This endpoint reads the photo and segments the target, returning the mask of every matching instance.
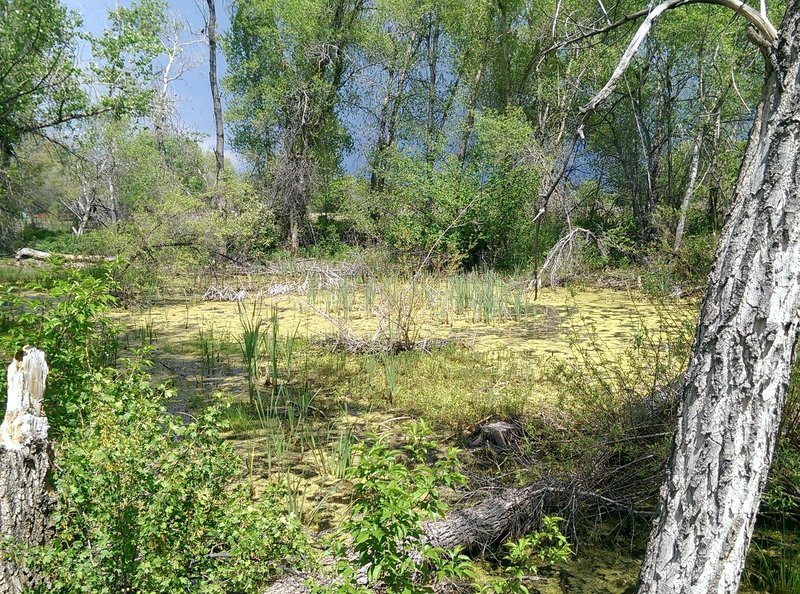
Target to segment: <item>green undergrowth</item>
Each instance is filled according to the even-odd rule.
[[[59,469],[55,482],[61,501],[55,541],[27,558],[50,579],[51,591],[114,591],[130,587],[156,592],[203,591],[254,591],[277,574],[288,557],[297,567],[317,556],[309,545],[311,532],[333,530],[328,552],[353,543],[366,555],[386,557],[368,579],[392,582],[391,591],[404,591],[420,567],[402,556],[397,543],[419,534],[421,523],[441,516],[467,489],[521,485],[540,478],[569,479],[610,500],[635,501],[640,510],[652,510],[668,447],[679,383],[691,342],[694,316],[688,307],[648,304],[628,309],[601,292],[596,303],[580,292],[550,293],[551,304],[530,306],[518,320],[509,309],[492,321],[452,306],[472,338],[447,339],[426,350],[360,352],[305,327],[319,316],[294,296],[232,304],[178,302],[163,308],[156,304],[109,319],[109,279],[62,271],[31,289],[6,288],[0,310],[6,354],[31,341],[51,354],[52,383],[63,397],[53,410]],[[575,508],[565,520],[542,520],[533,533],[477,564],[455,553],[420,549],[417,554],[429,561],[419,587],[425,590],[445,579],[482,592],[559,592],[559,581],[577,592],[625,591],[635,579],[635,554],[627,565],[610,563],[598,582],[582,579],[593,546],[631,547],[639,555],[648,524],[628,512],[611,511],[595,516]],[[784,421],[784,432],[762,511],[773,523],[796,514],[796,402],[794,386]],[[316,307],[357,329],[390,289],[374,281],[317,292]],[[795,552],[757,539],[748,574],[755,589],[786,580]],[[441,315],[440,289],[464,280],[428,281],[422,305],[412,311],[419,330],[430,331],[430,316]],[[515,428],[514,443],[506,448],[473,444],[480,424],[490,421],[510,422]],[[337,573],[343,592],[360,590],[351,579],[356,568],[341,555]],[[509,279],[473,279],[477,286],[513,285]],[[580,542],[577,558],[562,552]],[[615,314],[627,324],[610,327]]]
[[[256,592],[280,571],[281,562],[303,568],[313,555],[297,517],[283,508],[281,498],[270,491],[256,502],[243,482],[244,464],[221,434],[226,428],[217,406],[209,406],[192,417],[170,415],[166,409],[174,394],[163,386],[155,386],[149,375],[146,353],[127,353],[127,359],[116,359],[115,330],[108,316],[110,282],[73,271],[22,292],[8,288],[3,292],[0,346],[8,359],[21,345],[32,343],[45,351],[50,371],[45,399],[57,463],[52,478],[57,505],[52,518],[54,532],[48,544],[31,548],[4,541],[1,554],[11,556],[39,577],[34,592]]]

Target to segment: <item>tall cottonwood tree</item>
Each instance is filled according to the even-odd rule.
[[[721,238],[703,305],[685,385],[668,477],[662,489],[660,510],[641,575],[640,593],[685,592],[733,593],[737,590],[776,442],[798,334],[800,295],[800,131],[796,115],[800,102],[800,1],[790,3],[777,43],[765,46],[769,71],[734,196],[732,210]]]
[[[224,167],[224,133],[223,116],[220,91],[218,83],[217,64],[217,36],[215,0],[207,0],[208,14],[206,21],[206,34],[209,50],[209,80],[212,97],[215,122],[215,146],[214,150],[216,167],[215,172],[215,184],[218,183]]]
[[[319,181],[328,179],[338,167],[342,148],[349,142],[339,120],[338,107],[342,88],[349,76],[351,65],[348,49],[358,35],[361,19],[366,8],[366,0],[310,0],[300,3],[288,3],[271,0],[252,2],[237,1],[232,4],[231,30],[225,46],[229,67],[226,83],[231,92],[231,106],[228,116],[233,125],[233,142],[253,164],[256,175],[266,179],[265,188],[271,204],[282,218],[287,231],[287,242],[293,251],[299,248],[302,233],[307,224],[311,197]]]
[[[800,323],[800,152],[800,127],[797,116],[800,99],[800,0],[791,0],[779,34],[767,19],[763,1],[761,14],[739,0],[706,0],[735,9],[750,22],[750,37],[766,57],[766,80],[734,194],[732,208],[718,246],[702,308],[684,387],[669,468],[640,577],[639,594],[708,593],[730,594],[737,592],[759,505],[777,439]],[[656,19],[667,10],[691,3],[686,0],[669,0],[651,8],[607,86],[584,108],[588,114],[613,90]]]

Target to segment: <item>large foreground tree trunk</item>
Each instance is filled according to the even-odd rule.
[[[7,410],[0,431],[0,536],[25,545],[39,545],[46,541],[50,528],[50,513],[54,505],[46,484],[50,465],[50,451],[47,439],[48,423],[42,408],[47,369],[43,352],[27,347],[12,362],[8,369],[8,391]],[[18,594],[35,584],[37,578],[9,557],[1,556],[0,561],[0,592],[7,594]]]
[[[756,118],[734,196],[732,209],[721,238],[703,305],[687,374],[668,475],[661,491],[661,503],[640,577],[639,594],[686,593],[736,593],[774,449],[791,369],[798,330],[800,290],[800,0],[793,0],[788,8]]]

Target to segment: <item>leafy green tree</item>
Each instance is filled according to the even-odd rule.
[[[15,190],[19,181],[13,174],[11,161],[24,137],[30,134],[44,136],[55,126],[94,113],[80,84],[79,69],[75,64],[79,19],[56,0],[6,0],[0,4],[0,54],[3,58],[0,68],[0,244],[8,245],[18,230],[17,220],[23,207],[22,198]]]
[[[95,114],[98,110],[90,107],[88,97],[81,87],[81,72],[76,64],[80,22],[76,14],[69,11],[57,0],[5,0],[0,7],[0,53],[3,57],[3,65],[0,69],[0,172],[4,169],[22,137],[29,133],[43,134],[52,127],[75,119]]]
[[[164,32],[166,21],[166,3],[162,0],[136,0],[128,7],[116,6],[108,12],[108,25],[101,35],[91,37],[93,58],[92,69],[99,82],[105,89],[101,104],[111,107],[116,116],[129,113],[142,113],[152,104],[153,90],[148,87],[153,74],[153,61],[164,48],[159,36]]]
[[[37,136],[64,147],[70,142],[57,132],[82,121],[93,119],[104,114],[118,118],[124,115],[145,113],[153,94],[142,81],[152,73],[152,61],[156,53],[156,35],[164,21],[164,4],[156,0],[141,0],[126,8],[116,8],[109,13],[110,26],[98,37],[81,32],[81,20],[57,0],[6,0],[0,7],[0,54],[5,58],[0,74],[0,192],[7,232],[2,239],[8,242],[15,227],[11,221],[26,206],[20,202],[25,192],[17,187],[25,182],[8,177],[10,162],[18,145],[26,136]],[[81,65],[77,52],[80,40],[87,41],[92,50],[92,59],[88,66]],[[100,91],[99,99],[92,99],[86,90],[90,86]],[[111,214],[116,215],[115,203],[111,201]]]
[[[357,35],[361,15],[366,5],[365,0],[306,0],[288,3],[275,0],[260,0],[256,2],[237,1],[233,4],[231,30],[224,45],[230,70],[225,82],[232,95],[229,119],[233,128],[233,144],[242,151],[253,166],[256,175],[264,178],[263,188],[271,204],[284,220],[289,246],[297,250],[307,220],[310,200],[321,180],[327,180],[338,165],[341,151],[348,141],[338,117],[339,94],[349,73],[348,46]]]

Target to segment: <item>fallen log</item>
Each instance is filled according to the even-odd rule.
[[[590,493],[584,493],[573,483],[563,483],[543,479],[522,488],[509,488],[494,496],[487,497],[477,504],[466,509],[453,511],[447,518],[427,523],[424,527],[425,540],[430,544],[448,550],[459,548],[468,553],[480,553],[497,546],[506,540],[516,538],[529,532],[537,525],[548,510],[558,510],[570,506],[576,497],[597,497]],[[328,579],[306,572],[291,570],[267,589],[264,594],[308,594],[312,591],[307,582],[315,579],[324,582]],[[606,504],[615,504],[608,500]]]
[[[615,440],[602,439],[595,454],[587,459],[582,470],[567,478],[543,478],[520,488],[508,488],[467,508],[452,511],[446,518],[424,525],[424,537],[429,544],[448,550],[459,548],[467,553],[479,554],[500,546],[503,542],[523,536],[539,526],[544,515],[562,515],[567,521],[566,533],[577,543],[577,524],[593,517],[597,518],[613,512],[628,518],[650,521],[658,491],[658,481],[663,471],[663,459],[645,450],[636,460],[623,456],[616,447],[621,441],[633,440],[642,445],[667,439],[670,433],[658,431],[674,419],[676,391],[682,383],[677,379],[649,393],[639,401],[631,403],[628,434]],[[308,594],[312,591],[307,582],[329,583],[331,578],[285,567],[286,573],[269,587],[264,594]],[[509,437],[511,424],[498,423],[487,432],[492,436],[499,432]],[[322,565],[334,564],[332,559]]]
[[[112,256],[87,255],[79,254],[67,254],[43,251],[30,248],[20,248],[15,253],[15,258],[18,264],[19,262],[30,259],[40,261],[46,261],[54,257],[68,262],[81,263],[115,262],[117,258]]]
[[[45,543],[51,531],[50,517],[55,501],[47,486],[47,479],[51,466],[51,452],[47,436],[49,425],[43,410],[43,397],[48,369],[42,351],[26,346],[14,359],[8,369],[8,394],[6,414],[0,430],[0,536],[22,545],[40,545]],[[37,583],[37,577],[24,567],[19,566],[11,556],[1,555],[0,560],[0,593],[19,594]]]

